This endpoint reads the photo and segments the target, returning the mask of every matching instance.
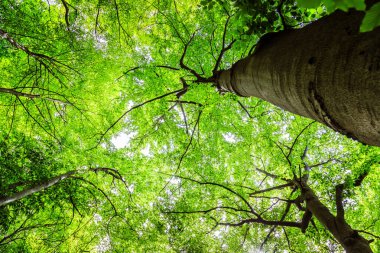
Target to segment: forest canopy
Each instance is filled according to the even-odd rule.
[[[123,0],[1,0],[0,8],[0,252],[376,252],[380,251],[380,151],[377,136],[380,132],[380,103],[370,98],[380,96],[380,48],[361,45],[379,45],[380,5],[379,1],[318,1],[180,0],[135,1]],[[338,66],[331,72],[332,80],[361,91],[359,95],[371,91],[372,95],[354,103],[349,94],[332,92],[332,102],[319,91],[322,84],[318,75],[306,90],[311,97],[304,98],[297,82],[294,89],[299,101],[310,101],[315,110],[295,108],[287,85],[294,80],[301,80],[311,68],[327,70],[321,58],[336,50],[347,65],[338,76]],[[258,92],[263,97],[243,94],[248,89],[237,87],[241,80],[248,80],[241,73],[253,76],[247,66],[263,55],[263,63],[273,48],[282,55],[295,55],[294,60],[304,69],[281,69],[274,59],[267,67],[270,72],[258,71],[264,81]],[[298,31],[329,26],[326,20],[330,20],[348,36],[357,46],[346,56],[338,39],[321,34],[329,49],[323,45],[319,55],[300,59],[308,51]],[[346,125],[368,124],[374,136],[348,131]],[[339,117],[339,107],[345,115],[350,104],[359,108],[359,118],[349,115],[348,123]],[[282,52],[280,46],[283,40],[291,50]],[[352,20],[352,26],[339,25],[341,20]],[[361,115],[369,115],[371,120],[361,122]],[[289,44],[293,36],[302,42]],[[357,62],[350,72],[348,62]],[[307,37],[311,44],[318,35]],[[271,99],[273,94],[285,100]],[[274,89],[277,79],[282,86]],[[362,78],[350,80],[356,74]]]

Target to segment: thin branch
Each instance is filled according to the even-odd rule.
[[[258,218],[251,218],[249,219],[244,219],[237,223],[218,223],[218,225],[231,226],[241,226],[245,224],[253,223],[257,223],[265,225],[272,225],[286,227],[293,227],[300,228],[301,224],[297,222],[285,221],[274,221],[266,220]]]
[[[111,205],[114,211],[115,215],[117,215],[117,210],[115,206],[106,193],[100,188],[90,181],[81,177],[75,176],[71,176],[71,178],[75,179],[80,180],[89,184],[92,186],[97,190],[102,193],[102,194],[107,200]]]
[[[64,104],[69,104],[69,103],[58,99],[47,97],[45,97],[39,94],[35,94],[20,92],[14,89],[10,88],[4,88],[0,87],[0,93],[5,93],[10,94],[15,96],[19,96],[26,97],[31,99],[35,99],[36,98],[48,100],[50,101],[59,103]]]
[[[240,246],[242,249],[243,247],[245,242],[250,228],[248,225],[247,227],[244,234],[243,240]]]
[[[204,106],[203,105],[203,104],[193,101],[176,100],[168,100],[168,102],[171,102],[185,104],[191,104],[196,105],[200,107]]]
[[[224,28],[222,40],[222,48],[220,53],[217,59],[214,67],[212,73],[213,71],[213,75],[216,75],[222,59],[225,52],[232,48],[232,46],[236,41],[236,39],[233,39],[226,47],[225,43],[227,31],[227,29],[231,16],[229,15],[226,21]]]
[[[317,121],[312,121],[312,122],[305,126],[296,137],[293,142],[290,148],[289,152],[286,157],[288,159],[290,156],[293,150],[296,143],[297,143],[298,139],[302,134],[305,131],[313,124]]]
[[[10,196],[0,198],[0,207],[22,199],[23,198],[53,186],[69,178],[74,178],[74,175],[81,172],[78,170],[72,170],[67,172],[51,178],[49,179],[38,181],[32,181],[18,182],[10,185],[8,189],[12,189],[16,187],[29,184],[34,184],[27,188],[15,193]],[[103,172],[123,182],[127,189],[128,187],[124,179],[116,169],[100,167],[98,168],[92,168],[87,171],[96,173],[99,171]]]
[[[274,143],[280,150],[283,155],[287,161],[290,167],[292,166],[292,164],[290,160],[288,155],[286,154],[285,153],[282,147],[276,142],[274,142]]]
[[[183,179],[202,185],[210,185],[220,187],[232,193],[240,198],[249,208],[252,214],[254,214],[256,217],[261,218],[259,214],[255,212],[253,208],[245,198],[241,195],[235,191],[228,187],[224,185],[218,183],[210,182],[203,182],[190,178],[177,175],[172,175],[173,177],[177,177]]]
[[[98,146],[101,142],[106,134],[122,119],[130,112],[151,102],[161,99],[170,95],[178,93],[182,91],[183,91],[183,89],[179,89],[162,95],[148,100],[140,104],[134,106],[121,115],[117,120],[110,125],[104,133],[102,133],[97,144],[94,148]]]
[[[265,199],[276,200],[290,203],[294,203],[296,201],[289,199],[285,199],[276,197],[262,196],[254,196],[255,199]]]
[[[127,33],[125,29],[121,23],[120,19],[119,8],[117,2],[117,0],[114,0],[114,4],[116,12],[117,19],[119,30],[118,28],[119,36],[119,40],[120,42],[121,34],[121,30],[122,30],[124,35],[127,35]]]
[[[292,186],[293,186],[295,185],[291,182],[289,183],[288,183],[272,187],[266,189],[260,190],[254,192],[249,195],[250,197],[254,197],[254,195],[258,194],[263,193],[274,190],[281,189]]]
[[[292,202],[287,202],[284,212],[281,217],[280,220],[282,222],[284,221],[288,213],[289,213]],[[266,237],[260,247],[261,251],[263,248],[263,247],[268,240],[269,240],[270,236],[274,231],[276,229],[277,225],[274,225],[268,233]],[[289,197],[291,197],[292,194],[291,193]]]
[[[237,101],[238,103],[242,109],[246,112],[249,117],[249,118],[253,119],[254,118],[250,113],[246,107],[238,100]]]
[[[177,174],[180,169],[182,162],[188,151],[192,143],[194,136],[194,134],[199,123],[202,112],[203,111],[199,111],[198,116],[191,135],[190,138],[190,140],[185,150],[181,156],[177,167],[175,172],[173,173],[174,175]],[[170,181],[170,179],[165,185],[163,188],[160,192],[166,188]],[[173,179],[173,176],[172,177]]]
[[[66,25],[68,30],[70,31],[69,15],[69,8],[67,2],[65,0],[61,0],[62,3],[65,9],[65,19]]]
[[[184,59],[186,55],[187,51],[188,48],[195,36],[195,32],[194,32],[189,41],[185,44],[184,49],[184,50],[180,59],[180,64],[181,68],[182,68],[188,71],[195,76],[198,80],[203,79],[197,72],[189,67],[184,63]]]
[[[297,252],[293,249],[292,249],[288,235],[285,228],[284,227],[282,228],[285,235],[285,236],[289,250],[292,252]]]
[[[363,230],[356,230],[357,232],[367,234],[379,240],[380,240],[380,236],[374,234],[370,232]]]
[[[240,209],[232,207],[226,206],[218,206],[208,209],[204,210],[186,211],[163,211],[163,213],[172,214],[199,214],[197,213],[207,214],[207,213],[221,209],[225,209],[232,210],[238,212],[242,212],[251,213],[251,211],[249,210]]]
[[[183,116],[183,118],[185,125],[186,130],[186,134],[189,134],[189,129],[187,121],[187,117],[184,109],[182,103],[179,103],[180,108]]]
[[[41,123],[34,117],[33,116],[29,110],[18,96],[17,99],[25,110],[30,118],[32,118],[35,123],[42,129],[43,129],[45,133],[46,133],[53,138],[59,143],[60,143],[60,141],[55,135],[51,133],[43,127]]]
[[[328,159],[327,161],[321,162],[317,164],[310,165],[307,167],[311,168],[321,166],[329,163],[333,161],[336,161],[336,159]]]
[[[152,66],[137,66],[130,69],[129,69],[116,79],[116,81],[118,81],[123,77],[127,75],[129,73],[139,69],[151,67],[156,68],[160,68],[172,70],[177,71],[181,69],[174,67],[166,65],[154,65]]]
[[[94,29],[95,31],[95,35],[97,35],[97,29],[99,25],[99,21],[100,9],[101,9],[99,5],[97,8],[97,12],[95,22],[95,29]]]
[[[257,171],[262,173],[269,177],[273,178],[274,179],[280,179],[287,182],[289,182],[291,181],[285,178],[283,178],[273,174],[261,169],[257,168],[255,168]]]

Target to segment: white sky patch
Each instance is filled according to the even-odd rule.
[[[93,217],[95,224],[97,224],[102,221],[102,216],[96,213],[93,215]]]
[[[147,144],[145,148],[144,148],[140,151],[143,155],[147,157],[151,157],[153,156],[151,152],[150,151],[150,146],[151,148],[150,144]]]
[[[42,1],[50,5],[58,5],[58,2],[55,0],[44,0]]]
[[[237,143],[239,141],[237,137],[233,134],[230,132],[226,132],[228,133],[223,133],[222,135],[224,138],[226,142],[231,143]]]
[[[111,138],[111,143],[114,145],[116,149],[119,149],[124,148],[128,146],[132,138],[138,133],[134,132],[127,133],[122,132]]]
[[[111,189],[111,193],[117,196],[119,195],[119,192],[117,188],[116,187]]]
[[[140,47],[141,46],[136,46],[135,48],[135,52],[139,53],[144,59],[147,63],[151,63],[153,60],[153,58],[150,53],[150,47],[146,46]]]
[[[99,34],[95,34],[93,35],[95,39],[96,44],[95,42],[95,48],[99,50],[105,51],[107,49],[108,43],[107,39],[103,36]]]
[[[109,236],[108,235],[104,237],[100,240],[100,241],[98,245],[96,247],[96,251],[99,253],[101,253],[109,251],[111,248],[111,240]]]
[[[181,183],[181,179],[176,177],[173,177],[169,179],[170,184],[176,184],[177,185]]]
[[[141,86],[145,85],[144,84],[144,80],[140,79],[136,77],[133,77],[134,82],[138,85]]]
[[[132,184],[128,186],[128,191],[132,194],[134,192],[135,186],[136,185]]]

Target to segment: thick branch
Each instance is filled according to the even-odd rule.
[[[304,214],[302,218],[301,227],[302,234],[303,233],[305,233],[307,229],[312,217],[312,213],[307,209]]]
[[[336,186],[336,200],[337,218],[339,220],[344,221],[344,215],[343,198],[343,184],[340,184]]]

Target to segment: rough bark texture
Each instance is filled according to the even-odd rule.
[[[343,247],[347,253],[373,253],[369,245],[369,241],[359,235],[357,231],[353,230],[350,226],[345,220],[343,214],[338,212],[337,216],[334,216],[329,210],[319,199],[308,185],[304,184],[302,186],[302,196],[306,203],[306,208],[320,221],[334,237]]]
[[[222,88],[236,93],[241,96],[253,96],[261,98],[286,110],[318,121],[341,133],[370,145],[380,146],[380,27],[369,33],[359,33],[359,29],[364,13],[357,11],[344,12],[338,11],[321,19],[301,29],[270,34],[262,38],[253,54],[233,65],[231,69],[221,71],[218,78],[218,85]]]

